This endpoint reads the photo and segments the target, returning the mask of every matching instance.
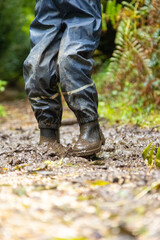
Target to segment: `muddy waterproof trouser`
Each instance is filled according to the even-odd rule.
[[[75,114],[79,123],[86,123],[92,121],[97,120],[98,116],[97,112],[98,100],[96,88],[91,78],[93,63],[92,56],[99,43],[101,28],[101,11],[100,0],[38,0],[35,9],[35,18],[31,25],[30,32],[32,49],[28,57],[24,63],[24,70],[25,88],[40,128],[57,128],[60,126],[62,114],[62,109],[60,93],[57,83],[60,83],[61,90],[69,107]]]

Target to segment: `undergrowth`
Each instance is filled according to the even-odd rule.
[[[142,156],[144,160],[147,160],[147,165],[149,166],[150,170],[155,166],[155,167],[160,168],[160,144],[158,148],[158,149],[155,150],[156,146],[157,145],[155,145],[151,142],[144,150],[142,154]]]
[[[160,17],[159,19],[160,11],[160,0],[132,0],[129,4],[126,0],[122,2],[122,8],[118,7],[118,18],[114,17],[114,27],[116,27],[117,32],[115,41],[116,47],[110,60],[104,63],[104,64],[100,70],[94,77],[95,82],[99,93],[99,115],[105,117],[113,123],[117,122],[120,123],[132,123],[147,126],[147,125],[152,126],[160,123],[159,109],[160,97]],[[113,5],[115,5],[115,1],[113,1]]]
[[[109,98],[103,95],[99,95],[99,105],[98,110],[100,117],[105,117],[111,125],[112,124],[134,124],[145,127],[152,127],[160,124],[160,116],[159,111],[154,103],[152,103],[147,106],[143,107],[143,102],[144,98],[137,100],[137,102],[136,103],[132,103],[134,96],[135,95],[130,95],[129,96],[127,92],[121,92],[117,95],[119,96],[114,96],[114,91],[113,90],[113,95]],[[116,95],[116,91],[115,89],[115,93]]]
[[[2,80],[0,80],[0,92],[3,92],[5,89],[6,82]],[[0,116],[4,117],[5,115],[6,117],[5,111],[2,105],[0,105]]]
[[[108,120],[110,124],[127,124],[131,123],[132,124],[136,124],[140,126],[152,127],[160,124],[160,118],[159,109],[157,105],[153,102],[149,104],[144,105],[145,100],[145,96],[142,96],[135,101],[136,94],[139,94],[133,87],[132,83],[126,82],[123,91],[119,91],[115,89],[111,90],[111,91],[108,95],[101,93],[103,86],[99,91],[99,105],[98,110],[100,117],[104,117]],[[96,84],[97,88],[98,90],[99,88],[100,84]],[[101,76],[103,77],[103,75],[101,72]]]

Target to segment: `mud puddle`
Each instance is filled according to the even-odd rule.
[[[89,159],[77,157],[69,156],[59,158],[52,153],[38,147],[39,137],[39,132],[31,110],[28,104],[23,101],[10,104],[5,104],[8,115],[8,120],[1,121],[0,140],[0,226],[0,239],[39,239],[45,240],[59,239],[66,240],[105,239],[141,239],[159,239],[160,231],[159,225],[160,223],[160,171],[154,168],[151,172],[142,158],[142,150],[152,141],[158,145],[160,134],[159,130],[144,129],[134,126],[110,126],[106,125],[102,126],[106,141],[100,153],[95,157]],[[74,125],[61,127],[61,144],[69,148],[78,136],[79,132],[78,125]]]

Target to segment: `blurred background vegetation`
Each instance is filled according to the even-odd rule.
[[[112,0],[101,0],[102,6],[102,21],[103,19],[101,41],[98,49],[95,53],[95,67],[93,77],[99,93],[99,112],[101,116],[104,116],[113,123],[117,122],[124,123],[129,122],[146,125],[153,123],[155,124],[160,121],[160,117],[158,113],[160,100],[160,12],[160,0],[132,0],[128,1]],[[25,0],[6,0],[4,1],[0,0],[0,91],[4,91],[5,85],[7,82],[7,88],[15,88],[20,92],[20,96],[24,96],[24,83],[22,71],[23,62],[30,50],[29,30],[29,26],[34,17],[34,11],[35,1]],[[0,108],[0,114],[2,115],[4,109]]]

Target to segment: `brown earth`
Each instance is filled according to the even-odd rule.
[[[160,132],[156,129],[146,129],[135,126],[109,126],[106,122],[102,123],[102,128],[106,139],[106,143],[101,152],[95,157],[91,159],[69,156],[63,158],[59,158],[48,152],[38,146],[39,136],[39,131],[31,109],[28,103],[23,100],[3,104],[9,117],[0,119],[0,194],[0,240],[7,240],[94,240],[98,239],[129,240],[135,239],[142,240],[160,240],[160,170],[154,168],[150,172],[146,163],[142,158],[142,150],[152,141],[158,145],[160,136]],[[71,147],[73,141],[75,141],[79,133],[78,124],[73,124],[72,126],[61,126],[61,143],[65,146]],[[73,114],[65,108],[64,118],[73,118]]]

